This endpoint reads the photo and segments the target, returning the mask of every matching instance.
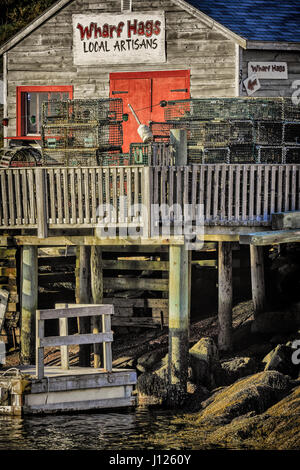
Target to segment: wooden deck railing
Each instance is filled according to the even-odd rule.
[[[272,214],[276,212],[300,210],[300,165],[278,165],[250,164],[246,165],[234,164],[230,165],[224,164],[214,165],[213,164],[178,167],[169,167],[153,168],[153,202],[157,204],[178,204],[183,210],[184,217],[184,205],[192,205],[195,219],[195,209],[197,204],[203,205],[204,225],[248,225],[252,226],[261,225],[270,225]]]
[[[134,167],[104,167],[82,168],[66,168],[10,169],[0,170],[0,228],[38,228],[40,233],[45,233],[47,227],[60,229],[65,228],[89,228],[98,227],[101,222],[107,227],[123,227],[138,226],[145,229],[148,224],[148,219],[139,206],[142,202],[149,204],[149,167],[136,166]]]
[[[270,225],[271,214],[276,212],[300,210],[300,165],[267,165],[263,164],[247,165],[208,164],[208,165],[145,167],[141,166],[127,167],[53,168],[30,168],[0,169],[0,229],[38,229],[39,236],[45,236],[48,228],[66,229],[71,228],[94,228],[105,222],[105,227],[140,227],[144,236],[148,237],[150,224],[159,223],[159,219],[150,220],[150,207],[152,203],[160,205],[179,205],[183,211],[183,220],[187,217],[184,208],[189,203],[195,218],[197,204],[203,206],[205,225],[248,225],[253,226]],[[152,212],[152,219],[156,214]]]

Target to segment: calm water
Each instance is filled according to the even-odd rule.
[[[21,418],[0,416],[0,450],[94,450],[147,449],[198,449],[205,448],[205,444],[194,443],[195,431],[191,430],[191,440],[188,446],[179,433],[186,426],[173,422],[176,416],[169,412],[159,410],[150,410],[146,408],[139,408],[132,412],[109,413],[77,414],[72,415],[25,417]]]

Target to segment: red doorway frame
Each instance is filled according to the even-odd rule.
[[[138,72],[116,72],[110,73],[110,81],[115,79],[134,78],[157,78],[170,77],[170,76],[174,77],[178,76],[187,78],[189,82],[189,86],[188,89],[190,92],[190,70],[166,70],[164,71],[160,71]]]

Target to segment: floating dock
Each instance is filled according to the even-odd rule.
[[[59,367],[45,367],[45,377],[37,380],[35,366],[21,366],[13,371],[0,375],[0,414],[15,415],[37,414],[71,412],[128,407],[136,405],[136,399],[132,394],[136,379],[136,371],[128,369],[114,369],[110,372],[100,369],[94,369],[90,367],[75,367],[64,371]]]

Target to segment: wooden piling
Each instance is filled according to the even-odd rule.
[[[35,319],[37,307],[38,293],[38,255],[36,246],[23,246],[21,254],[21,290],[21,360],[23,364],[33,364],[35,359]]]
[[[265,310],[266,306],[265,288],[264,269],[264,262],[263,247],[259,246],[250,245],[250,251],[251,273],[252,295],[254,307],[254,315],[257,316]]]
[[[186,389],[188,373],[189,328],[189,253],[184,246],[170,246],[169,267],[169,357],[168,370],[169,384],[176,387],[179,392],[185,393]]]
[[[79,246],[79,285],[77,303],[82,304],[90,304],[92,299],[91,300],[90,275],[90,246]],[[90,345],[79,345],[79,366],[85,367],[90,365],[90,353],[91,349]],[[78,319],[79,331],[80,334],[85,334],[90,332],[91,326],[91,320],[87,317],[81,317]]]
[[[90,262],[91,280],[91,284],[92,304],[103,304],[103,273],[102,252],[102,248],[99,246],[91,246]],[[94,367],[98,369],[101,365],[101,348],[100,344],[94,344]],[[92,329],[92,333],[95,334],[99,333],[101,330],[101,318],[93,316],[91,320]]]
[[[219,242],[218,251],[218,321],[219,325],[218,342],[218,346],[221,351],[230,351],[232,348],[232,244],[227,242]]]

